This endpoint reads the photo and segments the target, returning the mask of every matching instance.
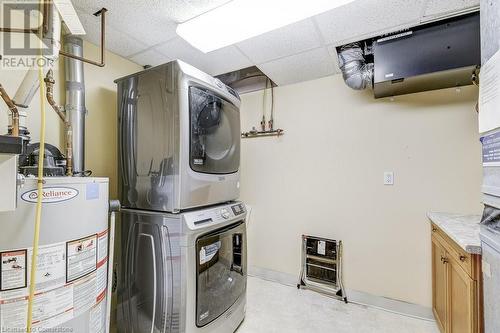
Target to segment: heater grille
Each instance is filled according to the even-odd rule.
[[[347,303],[347,299],[343,288],[341,271],[342,259],[342,241],[312,236],[302,235],[302,268],[298,288],[306,288],[336,296],[342,299]]]

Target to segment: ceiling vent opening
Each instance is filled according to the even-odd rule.
[[[220,80],[225,84],[229,86],[240,94],[247,93],[277,86],[278,85],[274,82],[257,67],[255,66],[250,67],[223,74],[216,77]]]

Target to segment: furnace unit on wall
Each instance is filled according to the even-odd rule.
[[[373,38],[337,47],[339,63],[346,84],[353,89],[360,90],[372,87],[376,98],[407,94],[424,91],[469,85],[476,82],[479,67],[481,63],[480,44],[480,16],[478,12],[431,23]]]
[[[304,235],[302,237],[302,268],[299,282],[296,288],[305,288],[320,292],[343,299],[347,304],[347,299],[342,281],[342,241]]]

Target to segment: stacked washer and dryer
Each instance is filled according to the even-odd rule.
[[[197,332],[233,333],[244,319],[246,306],[246,224],[247,212],[244,204],[236,200],[239,195],[240,135],[239,95],[218,80],[181,61],[174,61],[116,80],[118,87],[119,158],[120,198],[122,205],[120,216],[117,256],[117,322],[119,332],[135,333],[174,332],[190,333]]]

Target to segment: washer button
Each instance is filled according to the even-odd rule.
[[[226,209],[222,209],[220,212],[222,217],[225,219],[228,219],[230,216],[230,214],[228,210]]]

